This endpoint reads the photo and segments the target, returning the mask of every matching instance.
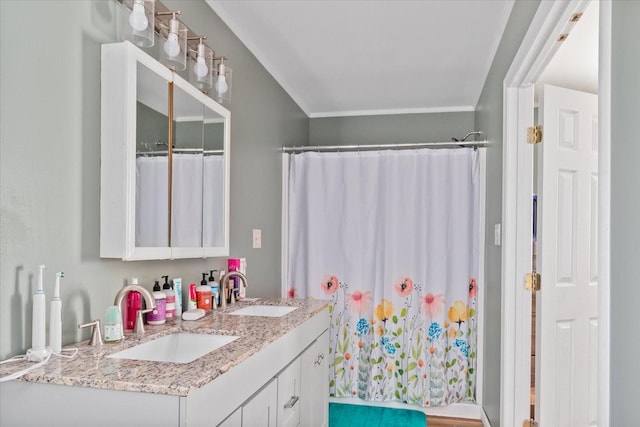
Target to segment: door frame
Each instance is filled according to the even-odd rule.
[[[533,126],[534,84],[558,48],[557,36],[568,31],[574,24],[568,18],[575,12],[584,9],[590,0],[557,0],[552,2],[541,1],[537,11],[503,82],[503,147],[502,228],[503,232],[502,253],[501,357],[500,412],[501,425],[521,425],[529,416],[530,376],[530,324],[531,302],[529,294],[524,288],[524,275],[531,270],[531,198],[533,186],[533,151],[527,144],[527,127]],[[598,234],[598,269],[599,273],[598,292],[598,427],[609,427],[609,330],[610,310],[609,306],[610,278],[609,270],[610,214],[610,176],[611,44],[611,0],[599,0],[599,40],[598,139],[599,143]]]

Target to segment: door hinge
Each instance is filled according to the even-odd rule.
[[[541,288],[541,275],[538,273],[528,273],[526,276],[525,281],[525,285],[527,290],[532,291],[539,291]]]
[[[542,130],[541,126],[534,126],[528,128],[528,138],[527,140],[529,144],[537,144],[542,142]]]
[[[532,419],[528,419],[523,422],[523,427],[538,427],[538,422]]]

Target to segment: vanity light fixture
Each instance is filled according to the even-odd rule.
[[[171,15],[171,19],[166,22],[160,22],[159,26],[161,36],[165,37],[165,41],[161,50],[161,61],[170,68],[177,71],[185,70],[186,66],[187,38],[188,29],[175,16],[181,14],[180,10],[165,12],[157,12],[156,15],[161,16]]]
[[[195,37],[188,37],[188,41],[194,40],[199,41],[195,49],[189,49],[189,55],[194,60],[190,74],[190,82],[200,90],[206,93],[212,86],[212,79],[213,61],[215,54],[213,50],[204,44],[203,40],[205,40],[207,36],[199,36]]]
[[[154,32],[155,4],[156,0],[120,0],[125,7],[119,10],[119,26],[122,40],[129,40],[134,44],[141,47],[151,47],[154,43]]]
[[[215,71],[215,95],[219,103],[230,104],[231,88],[231,77],[232,69],[224,62],[229,58],[225,57],[216,57],[215,60],[219,61]]]

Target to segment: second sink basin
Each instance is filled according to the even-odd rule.
[[[285,315],[298,308],[298,307],[285,306],[263,305],[252,305],[239,309],[229,313],[229,314],[234,315],[257,316],[268,317],[280,317]]]
[[[178,363],[182,364],[191,362],[237,339],[239,336],[186,333],[182,332],[164,336],[159,338],[130,348],[108,356],[107,358],[126,359]]]

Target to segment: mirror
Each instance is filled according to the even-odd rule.
[[[168,156],[169,115],[168,108],[168,97],[169,82],[140,62],[136,62],[137,66],[136,77],[136,172],[135,245],[139,247],[165,247],[169,245],[169,208],[168,194],[169,179]]]
[[[229,251],[229,176],[230,112],[153,58],[128,42],[102,45],[101,104],[101,178],[100,257],[128,260],[186,258],[227,256]]]
[[[171,238],[170,247],[202,247],[203,193],[203,140],[204,108],[203,104],[191,96],[180,86],[174,83],[173,92],[173,120],[174,142],[172,153],[171,230]]]

